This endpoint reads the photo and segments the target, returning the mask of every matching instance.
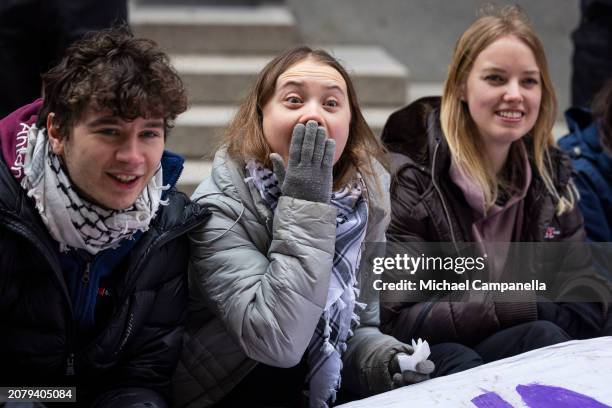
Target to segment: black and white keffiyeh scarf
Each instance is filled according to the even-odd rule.
[[[307,355],[308,372],[306,380],[310,407],[326,407],[335,401],[336,393],[341,384],[342,354],[346,349],[346,343],[352,334],[352,330],[359,324],[359,314],[367,305],[357,302],[359,291],[357,284],[357,277],[361,252],[361,245],[365,237],[368,213],[367,203],[363,196],[363,180],[358,177],[358,181],[332,194],[330,203],[337,208],[335,253],[326,304],[306,351]],[[246,167],[250,176],[246,180],[254,183],[266,204],[274,211],[279,198],[282,194],[274,173],[257,162],[250,160]]]
[[[60,251],[65,252],[72,248],[83,249],[93,255],[103,250],[117,246],[122,239],[131,238],[137,231],[146,231],[154,218],[160,205],[168,205],[161,199],[162,191],[170,187],[163,187],[161,163],[155,174],[136,201],[130,208],[123,210],[109,210],[87,201],[78,195],[72,187],[71,181],[63,169],[60,159],[50,148],[45,129],[38,129],[33,125],[29,130],[27,151],[25,156],[24,177],[21,182],[22,186],[34,200],[43,221],[52,236],[60,245]]]

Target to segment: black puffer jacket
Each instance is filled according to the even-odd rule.
[[[187,265],[189,257],[189,245],[186,233],[204,221],[210,213],[173,189],[168,193],[169,205],[162,207],[152,224],[113,271],[114,281],[112,288],[116,294],[112,311],[94,340],[85,344],[79,339],[70,298],[58,257],[58,245],[50,236],[33,204],[0,157],[0,385],[56,385],[76,386],[79,406],[88,406],[104,392],[104,406],[123,406],[115,399],[120,395],[137,400],[153,401],[168,397],[169,381],[179,358],[187,296]]]
[[[391,220],[387,235],[388,242],[411,242],[416,245],[434,242],[473,242],[472,229],[474,213],[461,192],[449,176],[450,151],[440,127],[439,116],[440,99],[435,97],[421,99],[391,115],[384,128],[382,138],[391,155],[393,174],[391,186]],[[451,341],[474,345],[503,328],[537,319],[552,320],[575,337],[590,337],[598,334],[603,320],[602,308],[598,305],[576,303],[560,305],[551,303],[541,305],[534,302],[495,302],[490,296],[480,303],[466,302],[452,293],[438,300],[418,303],[383,303],[381,309],[381,325],[383,331],[403,341],[421,337],[432,343]],[[533,178],[524,201],[524,217],[519,242],[580,242],[584,240],[583,220],[578,207],[559,216],[555,212],[557,201],[548,191],[532,165]],[[553,172],[552,176],[558,192],[566,192],[571,174],[569,160],[557,149],[549,150]],[[588,257],[582,253],[566,253],[566,259],[538,259],[540,270],[555,271],[568,259],[580,266],[588,264]],[[531,150],[526,140],[528,155]]]

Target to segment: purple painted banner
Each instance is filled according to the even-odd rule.
[[[564,388],[537,384],[530,384],[528,385],[518,385],[516,389],[526,405],[531,408],[612,408],[611,406],[602,403],[590,397]],[[478,408],[513,408],[511,404],[506,401],[495,392],[487,392],[472,399],[471,402]]]
[[[481,395],[471,400],[474,405],[479,408],[513,408],[512,405],[507,402],[496,393],[494,392],[488,392]]]
[[[532,384],[528,385],[519,385],[515,388],[521,396],[526,405],[532,408],[612,408],[590,397],[564,388],[537,384]]]

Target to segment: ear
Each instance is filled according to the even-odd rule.
[[[460,100],[463,102],[467,102],[467,87],[465,82],[461,85],[460,96]]]
[[[52,112],[48,114],[46,123],[47,133],[48,138],[52,149],[54,153],[58,155],[62,155],[64,151],[64,139],[57,125],[54,125],[54,120],[55,114]]]

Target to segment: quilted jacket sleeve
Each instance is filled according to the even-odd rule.
[[[195,193],[205,195],[204,202],[213,213],[209,221],[191,234],[192,256],[189,268],[191,307],[210,307],[223,324],[228,332],[249,358],[277,367],[291,367],[299,362],[310,340],[325,304],[332,266],[335,237],[335,208],[329,205],[285,197],[281,197],[273,219],[263,220],[236,195],[222,193],[212,180],[208,180]]]

